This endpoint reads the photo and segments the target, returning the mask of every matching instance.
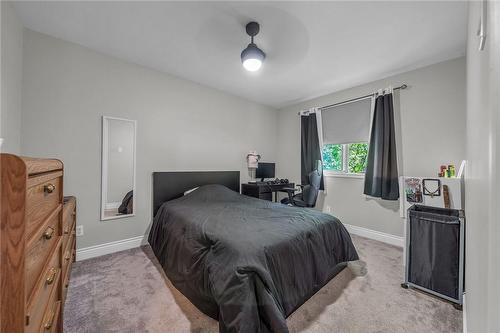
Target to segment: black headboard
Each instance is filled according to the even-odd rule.
[[[153,172],[153,216],[155,216],[159,208],[164,202],[181,197],[185,191],[202,185],[217,184],[223,185],[239,193],[240,189],[240,171],[191,171],[189,172]]]

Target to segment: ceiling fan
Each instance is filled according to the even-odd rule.
[[[241,60],[244,68],[248,71],[254,72],[260,69],[265,58],[265,54],[254,42],[254,37],[259,33],[260,27],[257,22],[249,22],[246,26],[246,30],[247,34],[251,37],[251,42],[241,53]]]

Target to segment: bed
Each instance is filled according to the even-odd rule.
[[[194,305],[207,315],[219,321],[219,332],[288,332],[286,318],[344,268],[348,261],[358,260],[358,255],[348,232],[337,218],[312,209],[297,208],[245,196],[239,194],[239,175],[222,173],[217,174],[189,173],[154,173],[153,197],[155,218],[149,235],[149,243],[169,279]],[[180,194],[188,189],[200,185],[198,189],[186,195]]]

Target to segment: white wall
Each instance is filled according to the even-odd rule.
[[[7,152],[16,154],[20,154],[21,138],[21,112],[22,78],[23,64],[22,60],[23,48],[23,27],[10,3],[2,1],[1,4],[1,99],[0,122],[0,138],[3,138],[2,152]]]
[[[390,85],[395,86],[405,83],[410,87],[402,92],[396,92],[395,103],[400,99],[400,115],[402,150],[402,168],[401,175],[426,176],[436,176],[440,165],[453,163],[458,167],[465,156],[465,84],[466,60],[462,57],[401,74],[303,102],[280,110],[278,121],[278,151],[277,176],[300,181],[300,119],[296,112],[315,106],[319,107],[365,95]],[[345,223],[398,236],[403,236],[403,224],[399,214],[399,203],[369,199],[363,194],[364,179],[327,177],[326,181],[327,195],[319,200],[319,210],[330,206],[334,215],[338,217]]]
[[[78,238],[78,248],[144,235],[151,221],[151,184],[153,171],[195,170],[241,170],[242,181],[248,180],[245,157],[249,150],[255,149],[267,160],[275,160],[276,142],[277,112],[273,109],[226,94],[222,92],[106,56],[77,45],[25,29],[24,42],[24,60],[22,130],[22,153],[29,156],[56,157],[62,159],[65,165],[65,194],[77,196],[78,224],[84,225],[85,236]],[[137,120],[137,209],[135,217],[103,222],[99,221],[100,189],[101,115],[114,116]]]
[[[478,51],[478,39],[476,35],[480,14],[480,2],[470,2],[467,56],[467,126],[466,141],[467,151],[466,194],[466,216],[467,220],[466,237],[466,310],[467,332],[472,333],[480,332],[489,333],[500,332],[500,289],[498,285],[500,280],[500,205],[498,168],[500,164],[500,138],[497,134],[500,128],[500,2],[488,1],[489,14],[487,19],[488,25],[485,51]]]

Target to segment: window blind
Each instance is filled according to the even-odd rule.
[[[336,106],[328,109],[322,110],[322,118],[323,144],[340,144],[349,143],[368,142],[369,140],[370,119],[372,99],[370,97],[365,99]]]

